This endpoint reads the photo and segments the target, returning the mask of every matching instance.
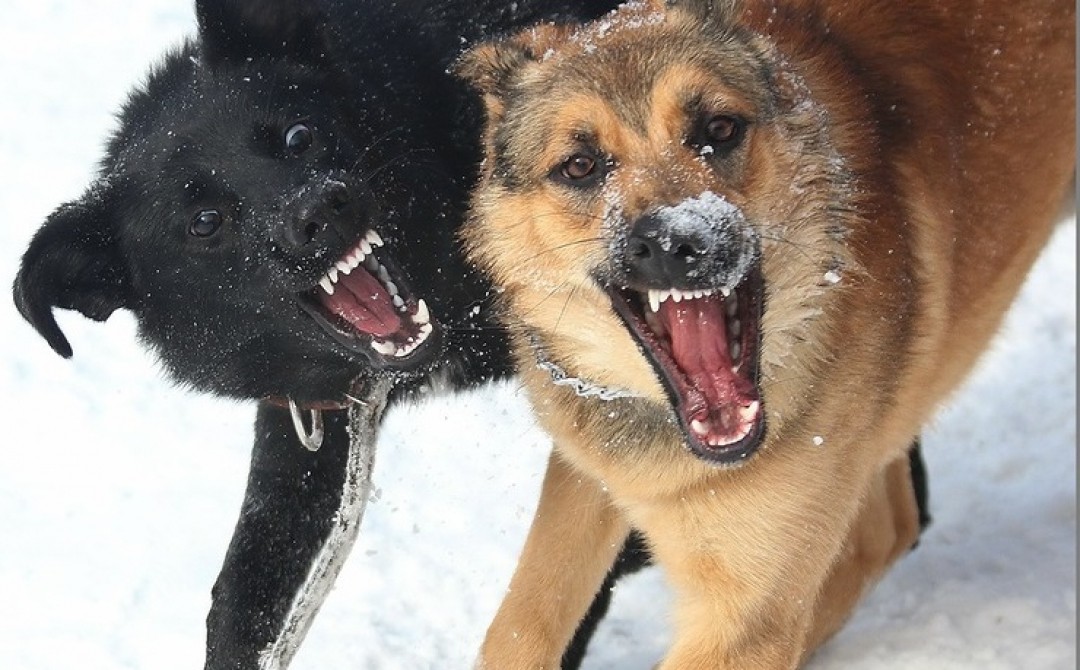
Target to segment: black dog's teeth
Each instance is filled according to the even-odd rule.
[[[391,296],[395,308],[403,312],[407,309],[404,300],[399,294],[398,288],[392,281],[386,268],[380,264],[373,254],[373,249],[385,246],[383,241],[375,230],[369,230],[353,250],[334,265],[318,282],[323,291],[330,295],[334,294],[336,284],[341,274],[349,274],[362,264],[374,276],[378,277]]]
[[[407,297],[393,280],[388,269],[376,257],[374,250],[384,246],[383,239],[373,230],[369,230],[359,242],[327,271],[318,281],[316,291],[320,291],[328,296],[334,296],[339,288],[338,283],[362,266],[364,273],[379,281],[402,320],[402,329],[390,335],[371,335],[369,346],[376,352],[388,358],[403,358],[411,354],[429,339],[434,331],[428,307],[423,299],[416,300],[411,312]]]

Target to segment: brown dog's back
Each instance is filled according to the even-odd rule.
[[[543,27],[471,53],[464,68],[485,94],[489,110],[488,159],[467,236],[472,254],[501,286],[517,354],[533,405],[556,445],[535,523],[509,594],[485,641],[483,658],[492,668],[552,666],[594,588],[630,524],[642,530],[678,594],[676,642],[661,669],[791,669],[841,624],[861,595],[914,540],[919,522],[904,449],[983,351],[1053,227],[1075,171],[1074,6],[1062,1],[765,0],[745,4],[723,0],[656,1],[626,5],[616,16],[578,30]],[[569,376],[636,395],[605,402],[557,384],[534,363],[546,359]],[[705,267],[714,248],[741,270],[677,274],[671,267]]]

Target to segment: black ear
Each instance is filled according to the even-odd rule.
[[[211,64],[224,60],[237,60],[263,56],[286,56],[310,63],[321,62],[328,54],[327,21],[320,2],[313,0],[196,0],[196,12],[205,56]]]
[[[103,321],[116,309],[131,306],[133,301],[131,287],[113,231],[111,208],[108,196],[97,189],[92,189],[82,199],[59,207],[36,233],[23,257],[13,288],[14,300],[19,311],[56,352],[67,359],[72,355],[71,346],[59,327],[53,314],[55,308],[73,309],[94,320]]]

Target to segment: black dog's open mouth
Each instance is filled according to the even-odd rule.
[[[639,290],[614,288],[608,290],[615,310],[626,323],[660,377],[672,401],[691,450],[702,459],[732,465],[747,458],[757,450],[764,434],[764,414],[758,385],[761,317],[763,309],[763,281],[759,270],[755,269],[733,290]]]
[[[314,320],[342,345],[369,355],[373,353],[392,363],[412,362],[431,348],[436,327],[425,302],[412,296],[405,281],[390,260],[378,251],[385,244],[376,232],[368,231],[362,239],[335,263],[313,288],[300,295],[300,304]]]

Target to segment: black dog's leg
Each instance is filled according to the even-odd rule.
[[[590,641],[599,623],[607,613],[616,582],[622,577],[633,573],[650,564],[652,559],[641,535],[635,531],[631,533],[620,552],[588,611],[580,624],[563,656],[561,664],[562,670],[577,670],[580,666]]]
[[[917,437],[912,444],[909,451],[909,462],[913,487],[917,503],[920,529],[920,535],[930,525],[932,518],[929,512],[929,493],[927,469],[921,453],[921,439]],[[913,547],[918,545],[918,540]]]
[[[347,412],[339,411],[324,412],[324,441],[318,452],[309,452],[300,445],[288,411],[261,402],[258,413],[250,472],[240,517],[212,595],[212,605],[207,620],[207,670],[251,670],[258,667],[258,655],[279,637],[293,601],[331,528],[332,517],[341,500],[349,442]]]

